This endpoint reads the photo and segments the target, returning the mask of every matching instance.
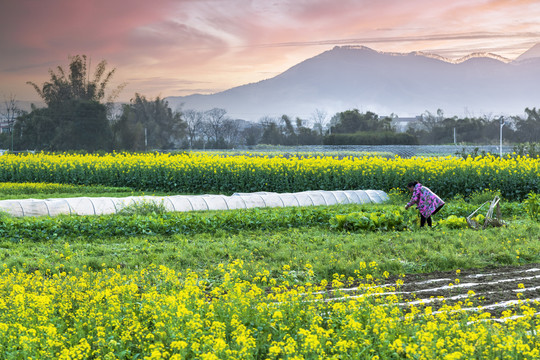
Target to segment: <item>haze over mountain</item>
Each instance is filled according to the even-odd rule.
[[[326,111],[330,117],[337,112],[355,108],[361,111],[372,111],[380,115],[396,114],[401,117],[420,115],[427,110],[433,112],[441,108],[446,115],[473,116],[505,114],[509,115],[522,114],[525,108],[540,107],[540,88],[537,84],[540,74],[540,43],[512,61],[490,53],[473,54],[457,60],[450,60],[436,55],[417,52],[403,54],[379,52],[366,47],[349,46],[337,47],[302,62],[275,77],[255,83],[244,85],[211,95],[195,95],[167,98],[172,108],[206,110],[217,107],[226,109],[229,117],[255,121],[264,116],[276,117],[286,114],[292,117],[309,118],[317,109]]]

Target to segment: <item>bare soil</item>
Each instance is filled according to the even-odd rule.
[[[423,299],[431,299],[439,297],[444,297],[447,304],[463,301],[466,295],[477,306],[482,306],[482,311],[491,313],[496,317],[503,311],[513,307],[519,300],[540,300],[540,264],[530,264],[516,267],[498,267],[473,270],[467,270],[447,272],[437,272],[425,274],[416,274],[408,275],[403,278],[404,284],[399,288],[406,300]],[[475,292],[472,296],[469,291]]]
[[[479,269],[444,272],[435,272],[423,274],[410,274],[403,277],[395,277],[387,279],[380,286],[388,286],[388,294],[396,292],[403,298],[402,306],[431,306],[434,312],[445,304],[450,305],[458,303],[464,308],[473,311],[478,311],[478,306],[481,306],[481,311],[491,313],[493,317],[499,317],[503,311],[510,309],[519,311],[518,300],[540,301],[540,264],[528,264],[528,265],[509,267],[495,267]],[[345,292],[329,290],[328,297],[341,297]],[[352,289],[354,288],[344,289],[349,296],[359,294]],[[468,307],[464,305],[466,300],[470,300],[474,305]],[[401,279],[404,285],[396,286],[396,282]],[[540,310],[540,302],[537,306]]]

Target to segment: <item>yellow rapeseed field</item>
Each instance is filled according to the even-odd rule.
[[[536,313],[537,304],[522,302],[518,316],[510,311],[503,313],[504,322],[492,321],[489,312],[461,310],[474,304],[467,298],[452,306],[446,305],[435,311],[429,306],[401,304],[399,293],[393,293],[400,280],[391,288],[374,287],[369,275],[350,280],[336,274],[331,285],[338,288],[349,282],[360,281],[360,297],[338,292],[332,295],[338,300],[327,299],[326,283],[291,287],[286,281],[266,280],[269,273],[261,270],[254,279],[249,279],[240,260],[220,268],[224,279],[220,284],[210,283],[205,277],[188,270],[181,274],[163,266],[145,268],[123,276],[116,268],[99,271],[80,269],[68,274],[59,269],[45,273],[18,271],[4,268],[0,278],[0,358],[41,359],[279,359],[380,359],[403,358],[426,359],[513,359],[536,358],[540,355],[539,322]],[[375,263],[360,263],[358,273],[378,267]],[[285,265],[283,271],[285,277],[289,270]]]
[[[389,190],[395,188],[403,188],[406,183],[415,180],[422,182],[444,197],[451,197],[457,194],[467,195],[485,189],[500,190],[503,197],[513,200],[522,199],[530,192],[540,192],[540,159],[518,156],[501,159],[491,156],[464,159],[459,157],[420,158],[344,157],[322,156],[312,157],[254,156],[249,154],[230,156],[224,154],[195,152],[182,154],[139,154],[117,153],[105,155],[35,154],[25,155],[5,155],[0,157],[0,182],[41,182],[131,187],[146,191],[173,191],[179,193],[223,193],[261,191],[290,192],[310,190],[368,189]]]

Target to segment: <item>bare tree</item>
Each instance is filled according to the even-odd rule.
[[[227,119],[223,122],[222,131],[222,136],[227,144],[231,147],[235,147],[239,144],[240,130],[240,126],[238,120]]]
[[[188,141],[190,150],[192,148],[195,142],[202,132],[202,128],[204,116],[202,112],[191,109],[189,109],[183,112],[183,117],[187,125],[186,130],[186,134]]]
[[[10,94],[9,98],[8,98],[4,96],[4,110],[2,114],[10,128],[11,129],[18,115],[19,116],[21,112],[21,111],[18,107],[16,97],[12,94]]]
[[[209,110],[204,113],[204,117],[208,133],[210,139],[218,143],[219,139],[222,134],[223,125],[226,119],[228,119],[226,116],[226,110],[221,108],[214,108]]]
[[[264,116],[259,119],[259,121],[260,125],[264,128],[268,127],[271,123],[276,123],[276,120],[273,118],[269,116]]]
[[[317,108],[311,116],[311,118],[313,122],[313,129],[318,132],[321,136],[323,135],[323,131],[329,121],[327,117],[327,112],[323,110],[318,109]]]
[[[4,111],[2,114],[8,126],[11,137],[11,149],[13,152],[13,134],[14,124],[17,118],[24,113],[17,105],[16,97],[11,93],[8,99],[4,95]]]

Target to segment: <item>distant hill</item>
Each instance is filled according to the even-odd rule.
[[[403,117],[419,115],[427,110],[434,112],[440,108],[448,115],[521,114],[526,107],[540,107],[540,88],[537,84],[540,74],[540,44],[535,46],[513,61],[491,54],[472,54],[457,61],[453,61],[434,55],[417,52],[402,54],[379,52],[366,47],[347,46],[337,47],[302,62],[273,78],[237,87],[211,95],[195,95],[166,98],[174,109],[182,104],[183,109],[207,110],[215,107],[224,108],[230,117],[256,121],[266,115],[275,117],[284,114],[294,117],[308,118],[317,109],[326,111],[330,116],[337,112],[355,108],[361,111],[372,111],[380,115],[396,114]]]

